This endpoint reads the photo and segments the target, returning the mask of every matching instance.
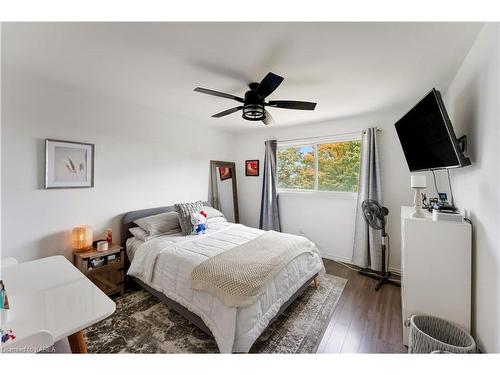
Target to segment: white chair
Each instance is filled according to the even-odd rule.
[[[32,335],[19,340],[9,341],[2,345],[1,351],[5,353],[17,353],[21,354],[32,353],[38,353],[42,351],[52,347],[54,345],[54,341],[53,337],[51,333],[47,331],[40,331]]]
[[[1,268],[4,268],[12,266],[19,264],[18,263],[17,259],[13,257],[9,257],[5,258],[2,258],[0,261]]]

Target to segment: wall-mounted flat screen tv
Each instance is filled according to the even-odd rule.
[[[464,156],[460,145],[456,137],[450,120],[446,111],[440,92],[433,88],[428,94],[395,124],[396,129],[410,172],[419,171],[463,167],[471,164],[470,159]]]

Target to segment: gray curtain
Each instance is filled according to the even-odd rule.
[[[382,205],[382,194],[380,174],[380,167],[377,142],[377,128],[369,128],[363,135],[362,142],[360,176],[355,223],[355,231],[352,261],[354,264],[364,268],[369,268],[377,271],[381,271],[381,239],[380,232],[370,228],[364,218],[361,208],[362,202],[367,199],[375,199]]]
[[[265,230],[281,231],[278,200],[277,189],[277,173],[276,162],[277,140],[265,141],[265,153],[263,173],[263,183],[261,205],[259,228]]]

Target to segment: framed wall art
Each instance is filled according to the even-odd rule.
[[[45,189],[68,188],[88,188],[94,186],[94,168],[95,148],[94,144],[57,140],[45,139]]]
[[[231,178],[232,176],[231,170],[229,167],[221,166],[219,169],[220,180],[223,181]]]
[[[245,175],[248,176],[259,176],[259,160],[246,160],[245,163]]]

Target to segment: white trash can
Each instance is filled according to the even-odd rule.
[[[409,340],[409,349],[408,353],[424,353],[441,352],[467,354],[468,353],[476,353],[476,343],[472,336],[463,329],[448,321],[437,317],[421,315],[413,315],[410,319],[409,323],[410,327]]]

